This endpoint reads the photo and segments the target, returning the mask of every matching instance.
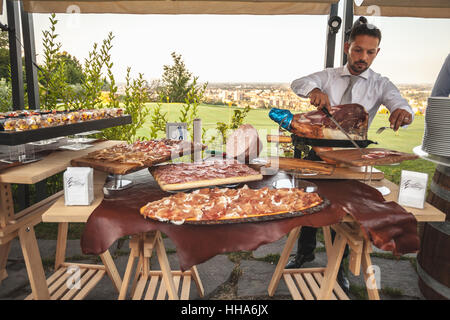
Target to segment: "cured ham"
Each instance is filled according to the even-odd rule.
[[[316,110],[305,113],[295,114],[291,123],[291,132],[299,136],[316,139],[349,140],[326,115],[320,110]],[[368,122],[368,114],[362,106],[358,104],[346,104],[331,107],[331,113],[333,117],[350,136],[353,140],[363,140],[367,138]]]
[[[227,140],[226,147],[226,151],[227,157],[237,159],[242,162],[248,162],[253,159],[257,157],[260,153],[262,149],[262,142],[259,137],[256,129],[252,125],[248,124],[243,124],[230,135]]]
[[[293,114],[288,110],[278,109],[274,108],[269,112],[269,117],[280,124],[284,128],[298,136],[315,139],[349,140],[321,110],[316,110],[305,113]],[[346,104],[331,107],[331,113],[333,117],[350,136],[355,140],[363,140],[367,138],[368,122],[368,114],[362,105],[356,104]]]
[[[299,137],[312,139],[333,140],[348,140],[345,134],[339,130],[335,124],[320,110],[316,110],[305,113],[293,114],[288,110],[285,110],[273,108],[269,113],[269,117],[280,124],[281,126]],[[330,113],[339,124],[349,135],[354,140],[366,140],[367,138],[369,116],[364,107],[358,104],[345,104],[331,107]],[[311,146],[316,153],[340,149],[322,143],[321,146]]]
[[[218,188],[211,189],[207,188],[195,190],[191,193],[180,193],[149,203],[141,208],[140,212],[143,216],[161,221],[169,221],[176,224],[181,224],[186,221],[202,221],[234,219],[277,214],[292,212],[301,211],[314,207],[324,202],[317,193],[307,193],[302,189],[291,188],[275,189],[270,189],[266,187],[258,190],[250,188],[246,185],[240,189]]]

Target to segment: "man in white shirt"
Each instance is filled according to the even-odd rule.
[[[369,114],[369,126],[375,116],[381,104],[387,107],[391,114],[389,120],[391,128],[397,131],[400,126],[409,124],[413,121],[414,113],[412,109],[396,87],[389,79],[380,75],[369,68],[380,50],[378,46],[381,39],[381,32],[376,27],[363,23],[353,27],[349,42],[344,43],[344,51],[347,55],[347,63],[344,67],[331,68],[294,80],[291,85],[292,90],[298,95],[304,98],[310,98],[310,103],[319,108],[334,106],[346,103],[357,103],[363,106]],[[353,83],[348,101],[342,101],[345,92],[352,79]],[[379,33],[379,37],[375,36]]]
[[[331,68],[300,78],[292,82],[291,87],[294,92],[301,97],[310,98],[310,103],[320,109],[342,104],[357,103],[363,106],[369,114],[369,127],[382,103],[390,112],[390,127],[396,131],[401,126],[410,124],[415,116],[412,109],[396,87],[389,79],[380,75],[369,68],[380,50],[379,45],[381,38],[381,31],[373,25],[367,24],[367,18],[361,17],[353,25],[348,42],[344,43],[344,51],[347,55],[347,63],[344,67]],[[299,240],[296,257],[287,264],[286,268],[299,268],[303,263],[314,259],[316,228],[303,227]],[[342,271],[337,278],[344,290],[348,291],[348,282],[342,285]]]

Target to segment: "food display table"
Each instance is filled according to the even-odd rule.
[[[419,242],[417,235],[417,221],[414,214],[409,213],[394,202],[386,201],[376,189],[354,180],[327,180],[315,181],[319,188],[319,194],[323,194],[332,204],[319,212],[302,216],[271,221],[228,224],[202,225],[192,225],[188,224],[178,225],[146,219],[139,214],[139,209],[148,202],[160,199],[171,194],[161,190],[146,169],[133,174],[134,186],[128,189],[106,196],[101,205],[94,210],[87,222],[81,241],[83,254],[100,254],[106,251],[114,241],[123,236],[144,234],[150,232],[163,232],[176,244],[181,271],[190,270],[193,266],[206,261],[217,254],[242,250],[254,250],[261,245],[275,241],[292,232],[286,244],[293,244],[298,228],[302,226],[327,227],[331,226],[338,232],[333,244],[327,239],[327,252],[330,258],[327,267],[321,271],[323,280],[318,288],[316,299],[329,299],[332,290],[337,286],[335,280],[345,245],[349,243],[354,252],[352,256],[352,269],[357,270],[358,266],[371,265],[369,255],[372,242],[377,246],[385,250],[391,250],[399,254],[418,251]],[[285,174],[279,173],[273,176],[267,176],[262,181],[247,183],[252,188],[260,188],[272,185],[275,180],[286,178]],[[427,207],[418,214],[426,219],[440,220],[443,214]],[[285,266],[280,262],[276,272],[278,279]],[[290,250],[286,247],[282,255],[283,259],[289,256]],[[276,289],[277,281],[272,281],[269,291]],[[353,229],[352,222],[357,228]],[[386,179],[381,182],[387,184]],[[375,293],[372,298],[377,298]]]
[[[32,297],[35,299],[50,299],[49,289],[46,281],[38,246],[34,231],[34,226],[42,221],[42,215],[59,199],[63,199],[63,190],[43,200],[20,212],[15,213],[14,208],[11,188],[11,184],[34,184],[60,172],[64,171],[70,165],[70,161],[74,158],[95,150],[116,145],[119,141],[105,141],[96,143],[93,147],[85,150],[75,151],[55,151],[40,161],[25,165],[6,169],[0,173],[0,276],[0,281],[7,277],[6,264],[10,248],[10,241],[16,237],[19,237],[32,291]],[[61,231],[65,227],[59,227]],[[56,261],[62,261],[58,257]],[[59,242],[63,242],[60,237]]]

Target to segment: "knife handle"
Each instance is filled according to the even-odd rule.
[[[332,116],[328,109],[326,107],[322,107],[321,110],[327,117],[331,118]]]

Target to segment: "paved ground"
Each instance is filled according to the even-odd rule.
[[[198,266],[199,273],[205,290],[205,299],[291,299],[289,292],[282,279],[274,297],[270,298],[267,293],[268,284],[275,269],[275,262],[281,252],[286,238],[282,237],[279,241],[263,246],[252,252],[221,254]],[[392,299],[413,300],[424,299],[418,287],[418,278],[415,268],[415,255],[409,255],[400,259],[395,259],[388,253],[375,250],[372,256],[372,263],[380,268],[381,299]],[[0,300],[23,300],[31,291],[19,242],[16,238],[13,242],[7,265],[7,271],[9,275],[0,285]],[[104,277],[86,298],[92,300],[104,299],[113,300],[117,299],[118,295],[108,277]],[[53,273],[54,256],[56,241],[52,240],[38,240],[40,250],[47,276]],[[129,250],[127,241],[114,243],[110,250],[121,276],[124,272],[128,257]],[[100,263],[99,258],[92,256],[83,256],[80,249],[79,240],[69,240],[66,254],[67,260],[88,263]],[[364,280],[362,276],[356,277],[349,273],[349,279],[351,283],[350,299],[367,299],[364,287]],[[320,267],[326,265],[326,254],[320,245],[316,253],[316,259],[304,265],[306,267]],[[172,269],[178,268],[174,246],[169,239],[164,239]],[[192,284],[191,293],[191,299],[199,299],[194,284]],[[152,258],[152,266],[157,267],[157,259]]]

